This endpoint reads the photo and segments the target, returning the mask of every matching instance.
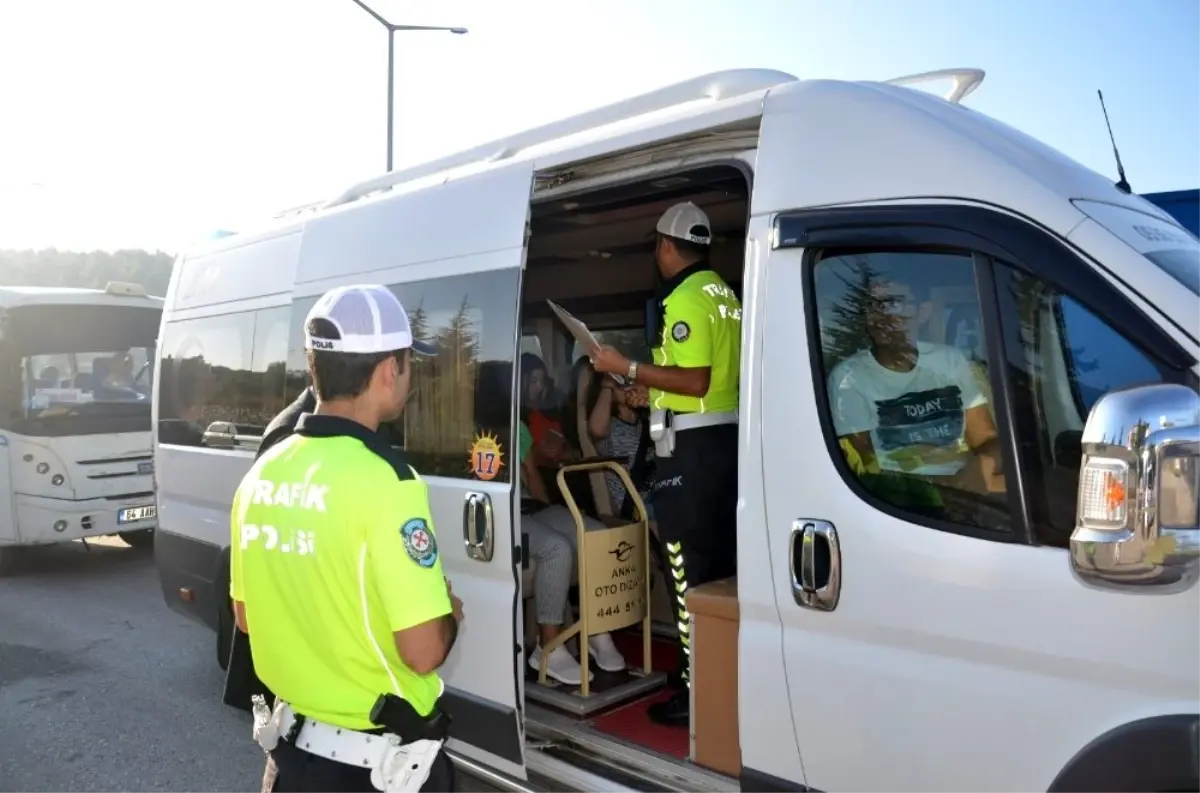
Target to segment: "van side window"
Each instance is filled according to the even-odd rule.
[[[160,444],[254,450],[268,422],[284,407],[284,373],[289,307],[282,307],[166,322],[162,334],[162,359],[159,373],[158,431]]]
[[[1091,408],[1105,392],[1136,385],[1177,380],[1148,355],[1080,303],[1040,280],[997,262],[996,279],[1008,361],[1013,368],[1014,410],[1027,420],[1018,423],[1017,431],[1024,459],[1040,464],[1040,471],[1027,464],[1026,488],[1037,541],[1048,546],[1066,547],[1075,524],[1076,498],[1081,451],[1081,433]]]
[[[501,446],[502,464],[491,481],[510,481],[513,360],[517,342],[518,271],[480,273],[389,285],[407,310],[416,339],[434,344],[439,354],[430,358],[415,356],[410,397],[400,420],[379,428],[396,446],[404,448],[409,460],[421,475],[461,478],[476,478],[468,464],[475,439],[483,433],[494,437]],[[303,342],[303,322],[316,297],[297,300],[293,306],[287,370],[287,399],[292,399],[307,385],[307,365]]]
[[[862,495],[891,511],[918,518],[931,525],[952,530],[957,526],[1008,532],[1011,526],[984,346],[973,262],[968,254],[881,251],[844,253],[830,250],[817,261],[813,272],[828,410],[825,420]]]

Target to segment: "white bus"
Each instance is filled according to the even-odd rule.
[[[329,287],[366,282],[388,284],[411,312],[416,335],[441,346],[438,357],[414,367],[413,401],[388,432],[428,483],[442,562],[468,617],[442,673],[456,763],[509,790],[1195,790],[1200,678],[1197,505],[1200,241],[1161,210],[1031,137],[960,104],[984,76],[967,68],[880,83],[806,79],[750,68],[707,75],[359,184],[321,204],[184,254],[172,272],[159,351],[156,557],[168,603],[216,628],[226,651],[231,633],[228,568],[230,498],[253,460],[255,434],[306,385],[302,319]],[[736,585],[709,594],[723,614],[691,612],[692,725],[674,731],[647,721],[647,693],[639,680],[595,677],[602,710],[570,711],[584,696],[539,684],[526,661],[531,606],[517,465],[520,352],[537,352],[562,391],[581,352],[547,304],[551,299],[615,346],[655,346],[660,334],[652,256],[654,223],[669,206],[690,199],[707,213],[715,238],[709,263],[742,299]],[[901,330],[935,386],[879,361]],[[904,84],[936,76],[955,85],[945,98]],[[887,468],[863,462],[854,443],[867,433]],[[474,449],[501,450],[508,465],[478,469]],[[630,686],[638,700],[605,699],[610,686]],[[630,663],[642,648],[613,631]],[[966,441],[966,412],[988,439]],[[167,435],[169,423],[184,420],[191,432]],[[675,631],[668,608],[656,630]]]
[[[140,285],[112,281],[104,290],[50,287],[0,287],[0,568],[12,568],[19,548],[115,534],[136,547],[152,543],[155,514],[151,436],[151,398],[156,361],[155,346],[162,314],[163,298],[148,296]]]

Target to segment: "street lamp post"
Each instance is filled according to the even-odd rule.
[[[391,171],[393,167],[394,89],[394,70],[395,38],[394,34],[398,31],[441,31],[459,35],[465,34],[469,31],[463,27],[456,27],[401,25],[390,23],[379,14],[359,0],[352,1],[367,13],[387,30],[388,35],[387,84],[387,172]]]

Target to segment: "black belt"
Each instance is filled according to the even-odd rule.
[[[384,694],[378,698],[370,714],[371,721],[380,727],[354,731],[370,735],[398,734],[404,743],[422,740],[445,741],[449,736],[451,717],[436,704],[428,716],[422,716],[405,700],[392,694]],[[296,718],[288,732],[280,740],[293,746],[305,722],[305,716],[293,710]]]

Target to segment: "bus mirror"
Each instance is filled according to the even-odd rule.
[[[1192,389],[1178,384],[1155,384],[1107,393],[1093,407],[1083,430],[1075,528],[1070,541],[1070,563],[1075,576],[1087,585],[1110,590],[1172,593],[1190,588],[1200,572],[1200,396]]]

